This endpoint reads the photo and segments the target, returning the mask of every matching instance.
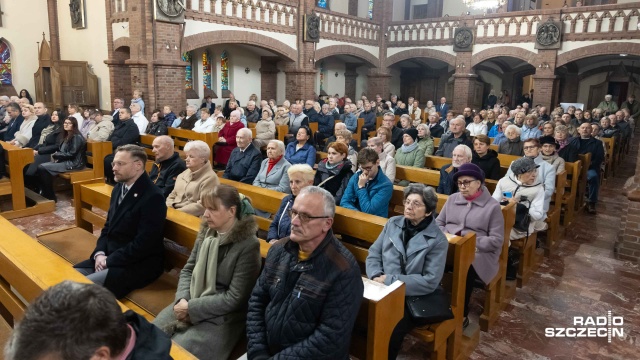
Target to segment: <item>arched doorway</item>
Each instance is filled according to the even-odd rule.
[[[532,107],[535,106],[535,80],[533,79],[536,69],[528,62],[522,59],[511,56],[498,56],[482,60],[476,64],[473,68],[474,73],[478,75],[477,80],[482,89],[482,99],[474,99],[476,107],[479,103],[482,108],[486,108],[489,94],[493,89],[497,97],[501,97],[501,93],[505,91],[508,95],[509,101],[505,101],[505,97],[502,97],[502,102],[511,109],[522,102],[523,94],[528,93],[534,94],[530,102]]]
[[[391,92],[398,95],[401,99],[405,100],[409,97],[413,97],[419,101],[420,107],[424,107],[428,101],[433,101],[436,105],[441,97],[446,97],[450,98],[453,91],[453,84],[450,80],[455,68],[450,64],[442,60],[428,57],[416,57],[398,61],[389,66],[392,77],[390,87]]]

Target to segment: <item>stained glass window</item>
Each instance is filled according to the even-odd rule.
[[[5,85],[12,85],[12,75],[10,53],[9,45],[5,42],[0,40],[0,84]]]
[[[368,3],[368,17],[371,21],[373,18],[373,6],[374,0],[369,0]]]
[[[319,7],[323,8],[327,8],[327,0],[318,0],[317,5]]]
[[[325,77],[325,64],[323,60],[320,65],[320,92],[324,91],[323,90],[324,83]]]
[[[211,67],[210,56],[208,51],[204,51],[202,56],[203,70],[203,87],[205,90],[208,89],[210,90],[212,85],[211,74]]]
[[[185,89],[190,90],[188,89],[193,89],[193,83],[192,62],[192,53],[190,52],[186,52],[182,54],[182,60],[188,63],[185,70]]]
[[[229,59],[228,54],[226,50],[224,50],[221,55],[221,90],[229,90]]]

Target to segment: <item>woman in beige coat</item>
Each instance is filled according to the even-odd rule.
[[[174,189],[167,198],[166,203],[167,207],[176,209],[198,217],[204,214],[205,209],[200,202],[200,197],[204,190],[213,188],[219,184],[218,178],[209,162],[210,152],[209,146],[203,141],[198,140],[189,142],[185,145],[184,150],[186,157],[186,163],[187,169],[177,177]]]
[[[266,108],[262,110],[262,116],[261,120],[257,122],[256,127],[256,137],[253,142],[254,146],[259,149],[268,144],[270,140],[275,139],[275,124],[272,118],[272,114],[270,108]]]
[[[92,141],[100,142],[107,141],[109,137],[114,131],[114,126],[112,121],[112,117],[108,115],[103,116],[101,112],[96,109],[91,115],[94,119],[96,124],[88,133],[88,139]]]

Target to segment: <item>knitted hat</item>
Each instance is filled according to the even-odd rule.
[[[511,168],[512,172],[516,175],[520,175],[534,170],[538,168],[540,166],[536,164],[532,158],[524,157],[515,161],[511,164]]]
[[[408,135],[412,137],[414,141],[416,141],[418,136],[418,131],[417,129],[412,127],[413,128],[406,129],[403,134],[404,136],[404,134]]]
[[[551,144],[555,145],[556,149],[559,149],[560,146],[555,140],[552,136],[543,136],[539,138],[540,146],[544,145],[545,144]]]
[[[453,175],[453,181],[457,183],[457,179],[461,176],[469,176],[484,183],[485,179],[485,175],[482,169],[475,164],[471,163],[466,163],[458,167],[458,171]]]

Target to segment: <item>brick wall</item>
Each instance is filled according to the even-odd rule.
[[[277,64],[280,59],[277,57],[270,57],[263,56],[261,59],[261,66],[260,70],[261,76],[261,90],[260,99],[277,99],[277,74],[281,71],[277,68]]]
[[[638,151],[638,155],[636,159],[635,175],[628,179],[624,187],[624,192],[627,196],[626,204],[623,205],[621,228],[615,249],[617,257],[620,259],[640,264],[640,147],[635,146],[631,148]],[[636,140],[638,135],[636,132],[635,138]]]

